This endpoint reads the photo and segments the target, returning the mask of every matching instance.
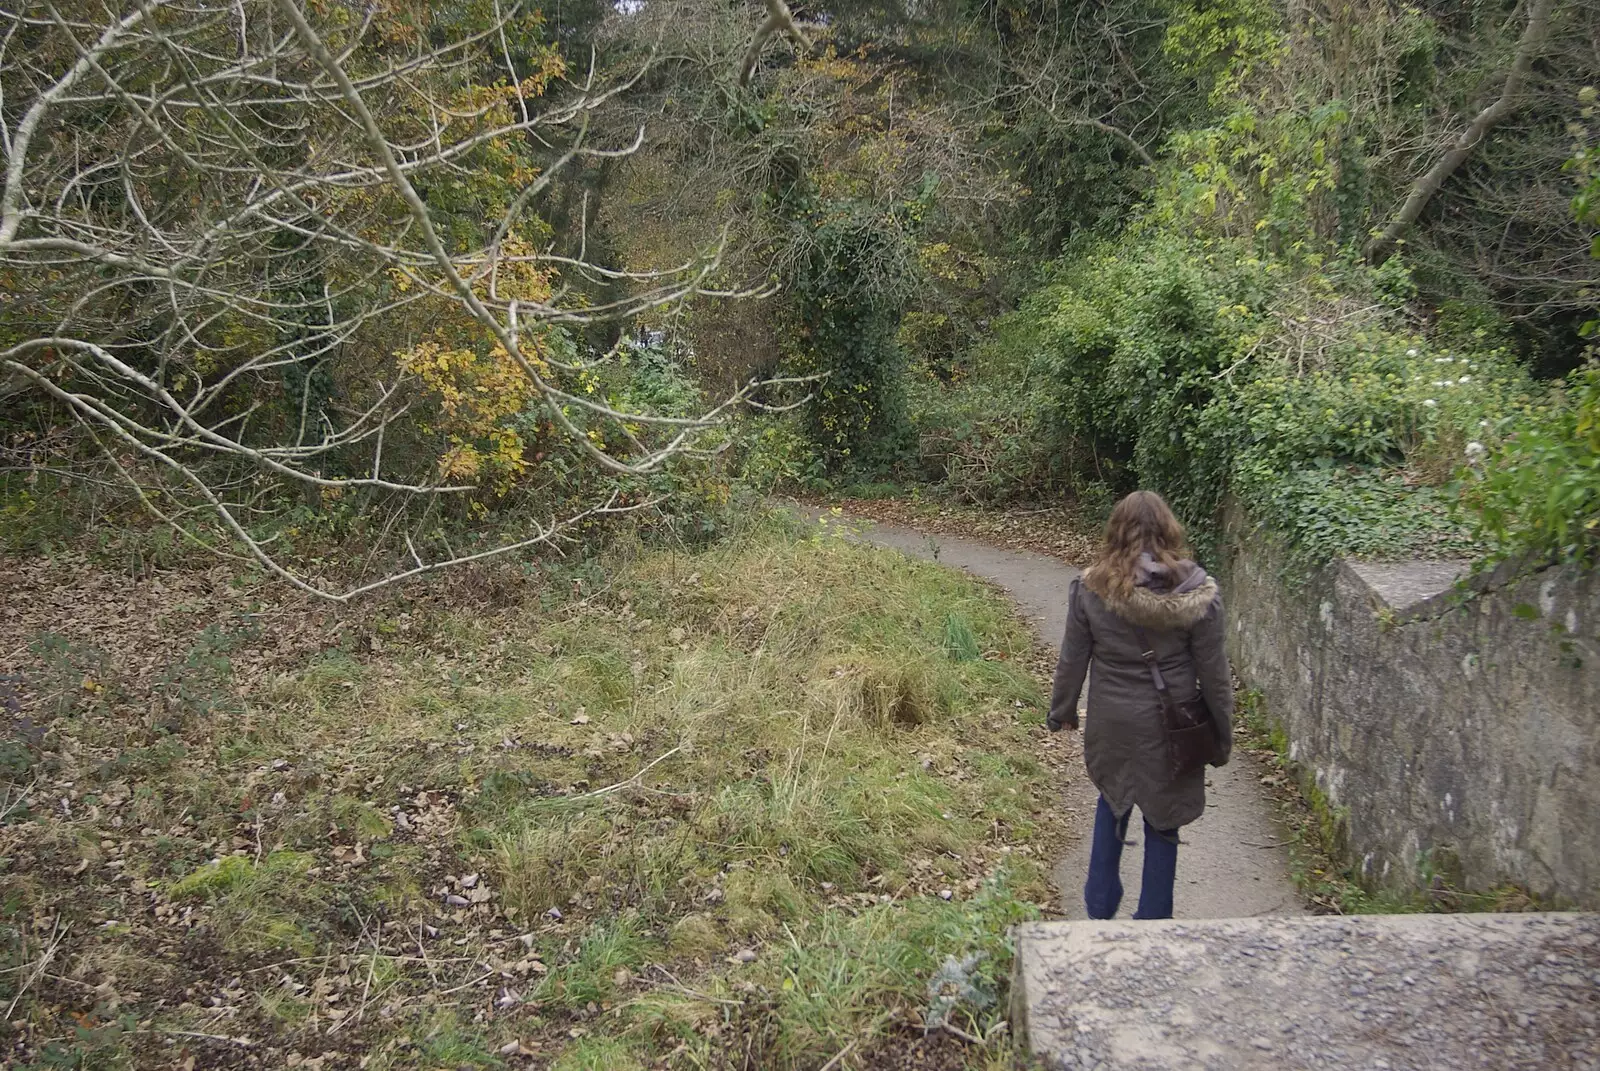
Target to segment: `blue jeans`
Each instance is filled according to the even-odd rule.
[[[1084,890],[1085,905],[1090,919],[1109,919],[1115,916],[1123,895],[1120,873],[1120,862],[1131,812],[1118,819],[1102,796],[1097,806],[1089,869]],[[1179,830],[1155,830],[1146,819],[1144,823],[1145,845],[1140,901],[1134,919],[1163,919],[1172,917]]]

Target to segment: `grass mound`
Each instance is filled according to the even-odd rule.
[[[962,1050],[965,1063],[1005,1062],[1000,994],[1008,964],[1004,930],[1047,898],[1041,863],[1058,831],[1059,780],[1031,757],[1043,699],[1026,666],[1033,640],[1001,600],[955,573],[814,533],[779,528],[696,555],[656,553],[612,566],[575,596],[528,601],[494,613],[378,610],[339,629],[346,640],[210,715],[172,721],[97,700],[52,719],[36,762],[4,791],[11,808],[0,828],[2,999],[15,1005],[9,1055],[18,1066],[179,1066],[192,1054],[205,1066],[630,1068],[863,1066],[879,1047],[942,1021],[994,1043]]]

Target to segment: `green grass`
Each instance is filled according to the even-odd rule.
[[[950,657],[958,661],[969,662],[981,658],[981,651],[976,637],[969,622],[960,614],[952,614],[946,618],[944,633],[944,646]]]
[[[78,811],[27,826],[28,852],[63,860],[19,893],[18,917],[72,916],[73,961],[153,992],[226,993],[239,1030],[309,1056],[329,1037],[365,1052],[373,1067],[500,1066],[519,1045],[553,1068],[705,1067],[736,1043],[760,1067],[858,1066],[875,1044],[920,1027],[929,981],[947,958],[977,955],[988,989],[1002,992],[1009,965],[1006,929],[1050,898],[1040,865],[1061,822],[1056,775],[1030,755],[1044,697],[1027,668],[1033,638],[1004,601],[957,573],[775,521],[752,537],[692,555],[660,553],[606,563],[586,601],[539,600],[493,613],[438,613],[403,636],[390,624],[381,656],[331,651],[255,691],[234,717],[187,720],[162,746],[171,761],[104,766],[95,791],[114,796],[139,849],[125,852],[124,872],[150,891],[98,912],[133,921],[143,942],[114,944],[66,873],[102,836]],[[1000,1000],[961,1005],[951,1023],[998,1039],[971,1060],[999,1067],[1009,1058]],[[157,1027],[207,1033],[208,1013],[175,999],[152,1020]],[[99,742],[122,712],[110,708],[57,726]],[[68,1005],[58,993],[24,995],[17,1015],[50,1016]],[[128,755],[152,747],[122,724]]]
[[[308,875],[318,860],[308,853],[282,850],[269,853],[258,863],[243,855],[230,855],[200,867],[170,886],[169,893],[174,902],[202,901],[210,911],[209,928],[228,948],[248,952],[290,951],[303,955],[315,952],[318,942],[314,930],[323,920],[306,908],[336,894]]]
[[[641,1071],[646,1065],[640,1062],[638,1050],[636,1046],[625,1041],[609,1037],[581,1039],[566,1050],[551,1067],[551,1071]]]

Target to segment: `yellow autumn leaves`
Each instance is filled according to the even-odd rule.
[[[537,387],[521,365],[498,342],[485,346],[482,339],[486,332],[457,302],[441,302],[427,337],[395,355],[403,371],[416,376],[438,403],[438,428],[447,435],[450,445],[439,461],[439,475],[446,480],[480,483],[497,497],[507,494],[528,469],[525,440],[512,423],[536,399]],[[533,259],[531,243],[514,235],[502,243],[495,262],[464,260],[458,267],[473,280],[473,290],[484,300],[540,302],[551,296],[551,275]],[[542,379],[551,377],[553,371],[530,342],[538,335],[525,333],[523,357]]]
[[[526,443],[510,422],[527,409],[538,393],[534,382],[499,344],[483,354],[471,348],[448,348],[437,340],[425,340],[398,356],[403,370],[416,375],[438,401],[441,430],[445,431],[451,445],[439,461],[439,471],[443,479],[485,483],[497,497],[506,494],[527,470]],[[549,375],[549,366],[534,354],[527,358],[541,376]]]

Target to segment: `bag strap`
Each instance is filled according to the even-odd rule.
[[[1159,696],[1164,711],[1173,713],[1175,706],[1160,669],[1154,647],[1146,631],[1142,627],[1135,625],[1133,629],[1141,648],[1141,655],[1147,666],[1154,686]]]

